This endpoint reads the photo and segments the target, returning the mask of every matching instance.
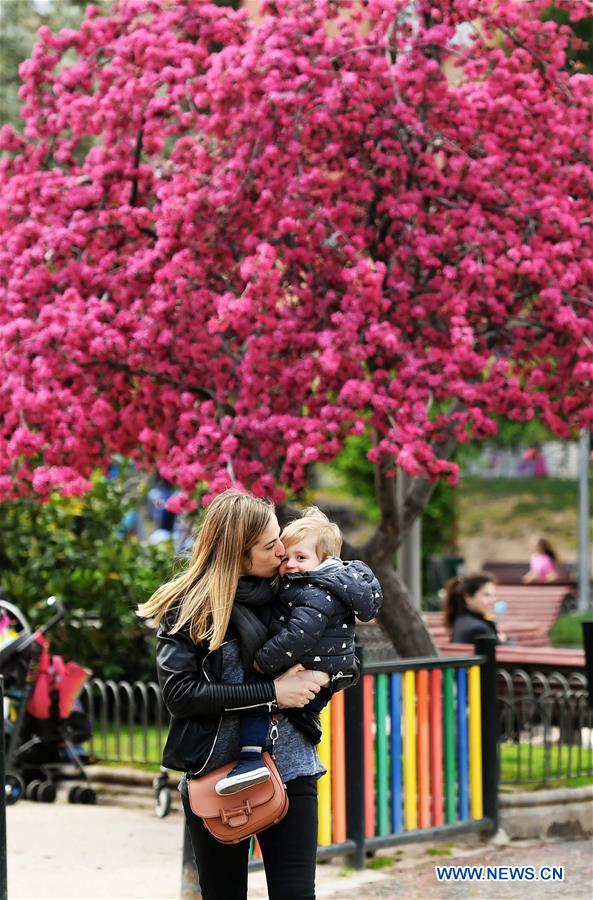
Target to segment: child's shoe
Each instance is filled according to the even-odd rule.
[[[242,752],[239,761],[226,777],[218,781],[215,786],[216,793],[223,796],[237,793],[255,785],[269,780],[270,776],[269,770],[264,764],[260,754]]]

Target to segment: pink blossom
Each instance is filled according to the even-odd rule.
[[[232,484],[277,499],[305,484],[308,464],[333,459],[348,435],[373,430],[372,461],[431,478],[456,478],[456,466],[437,454],[447,435],[461,442],[494,434],[497,414],[525,421],[537,414],[560,437],[591,421],[593,321],[590,201],[593,178],[590,130],[593,77],[567,69],[568,32],[538,17],[550,0],[448,0],[418,4],[426,14],[412,28],[404,15],[409,0],[370,0],[364,9],[328,28],[336,6],[328,0],[275,0],[256,23],[243,11],[193,0],[164,4],[152,0],[117,0],[109,16],[90,6],[79,30],[40,31],[32,57],[21,66],[24,133],[0,129],[0,499],[33,490],[42,500],[55,490],[74,494],[85,489],[91,472],[119,452],[177,484],[176,510],[186,510],[206,484],[210,496]],[[587,0],[560,1],[575,20],[591,12]],[[465,39],[464,23],[480,16],[485,38]],[[449,82],[437,63],[453,52],[457,77]]]

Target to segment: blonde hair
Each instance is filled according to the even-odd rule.
[[[211,649],[217,649],[223,642],[246,555],[255,544],[269,522],[275,510],[270,502],[236,490],[227,490],[216,497],[207,508],[193,548],[188,568],[172,580],[159,587],[148,601],[138,606],[138,615],[153,619],[158,625],[169,611],[175,610],[178,615],[170,633],[176,633],[189,623],[190,638],[196,643],[207,641]]]
[[[280,538],[285,547],[290,546],[307,537],[312,536],[316,539],[315,548],[316,554],[321,561],[333,556],[339,556],[342,545],[342,537],[338,525],[331,522],[325,514],[317,507],[312,506],[303,510],[301,517],[289,523],[282,532]]]

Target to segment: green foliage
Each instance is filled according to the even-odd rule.
[[[97,726],[94,730],[91,740],[85,743],[85,750],[103,764],[107,763],[139,767],[148,767],[153,770],[160,765],[163,751],[167,737],[168,729],[166,723],[161,731],[154,724],[146,728],[142,725],[135,724],[131,726],[127,721],[116,727],[110,722],[106,728]]]
[[[586,613],[570,613],[559,616],[550,633],[550,643],[556,647],[571,647],[582,648],[583,644],[583,639],[582,622],[593,620],[593,613],[588,612]]]
[[[484,479],[472,476],[463,476],[459,486],[460,510],[460,543],[469,537],[487,535],[492,542],[501,539],[515,541],[524,548],[524,558],[527,563],[529,554],[528,544],[531,539],[541,536],[548,538],[559,552],[561,562],[570,562],[577,554],[577,534],[578,484],[574,479],[545,477],[505,478],[501,477]]]
[[[373,522],[378,522],[379,514],[375,491],[374,464],[368,460],[367,455],[371,445],[370,436],[366,434],[347,438],[343,449],[329,467],[337,475],[348,493],[363,500],[368,518]],[[457,508],[456,489],[442,478],[437,484],[422,517],[422,555],[424,559],[432,555],[446,554],[454,551],[455,544]]]
[[[339,477],[343,486],[351,495],[359,498],[363,501],[365,512],[371,521],[377,522],[379,517],[375,487],[375,465],[368,460],[367,455],[372,443],[368,434],[354,435],[347,438],[341,451],[328,467]]]
[[[540,478],[530,476],[522,477],[508,477],[484,478],[469,475],[463,477],[461,484],[464,494],[471,495],[471,503],[477,507],[493,500],[511,497],[515,499],[515,505],[520,505],[520,509],[531,514],[536,514],[542,511],[549,512],[560,511],[568,507],[575,507],[578,500],[578,486],[573,479],[552,477]],[[515,507],[511,513],[517,513]]]
[[[579,39],[585,42],[586,46],[578,50],[571,49],[568,54],[568,66],[580,71],[593,72],[593,17],[588,17],[575,22],[570,22],[568,10],[560,10],[551,5],[544,16],[544,20],[551,20],[564,25],[568,25]]]
[[[34,627],[46,621],[50,614],[45,603],[47,596],[54,595],[66,606],[67,620],[51,633],[52,647],[65,657],[89,666],[98,677],[116,679],[154,677],[153,637],[135,612],[137,604],[148,597],[160,583],[171,576],[173,552],[170,546],[146,546],[134,539],[120,536],[118,529],[130,502],[125,500],[124,478],[109,480],[97,474],[92,490],[83,498],[63,498],[54,494],[46,504],[30,499],[0,504],[0,589],[6,598],[18,606]]]
[[[386,868],[392,867],[396,864],[397,860],[390,856],[376,855],[367,861],[366,866],[368,869],[379,870]]]
[[[590,749],[566,746],[549,746],[503,743],[500,746],[500,783],[506,786],[517,785],[524,789],[533,789],[547,787],[560,787],[579,786],[593,783],[593,753]]]
[[[343,866],[337,873],[338,877],[345,877],[343,878],[349,877],[354,874],[355,874],[355,870],[352,868],[347,866]]]
[[[90,0],[1,0],[0,5],[0,126],[8,123],[21,132],[24,124],[20,116],[20,101],[18,97],[19,81],[18,69],[21,63],[30,56],[34,46],[38,29],[43,25],[48,25],[54,32],[66,27],[77,28],[82,20]],[[109,4],[108,0],[94,0],[95,5],[108,9]]]
[[[522,448],[537,447],[546,442],[557,439],[537,418],[527,421],[512,421],[500,416],[494,416],[497,423],[497,433],[486,441],[473,440],[457,450],[456,460],[462,467],[479,456],[486,446],[504,449],[516,450]]]
[[[456,552],[456,529],[458,513],[457,488],[441,478],[437,483],[430,500],[422,516],[422,557],[426,558],[433,555],[446,555]]]
[[[537,418],[527,421],[513,421],[497,416],[498,426],[497,434],[489,440],[489,444],[499,447],[513,449],[538,445],[550,440],[558,440]],[[478,452],[482,450],[483,442],[473,442]]]
[[[452,855],[452,848],[455,847],[453,843],[446,844],[432,847],[426,849],[426,854],[430,856],[440,857],[441,856],[448,856]]]

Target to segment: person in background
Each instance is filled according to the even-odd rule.
[[[522,578],[523,583],[552,583],[558,579],[558,557],[556,552],[548,540],[544,538],[539,538],[536,543],[534,552],[531,557],[529,570]]]
[[[445,624],[451,635],[451,641],[455,643],[474,643],[478,637],[494,637],[498,643],[506,643],[506,636],[498,632],[492,611],[496,600],[495,585],[492,576],[487,573],[479,573],[461,577],[456,577],[448,581],[445,590],[444,613]]]

